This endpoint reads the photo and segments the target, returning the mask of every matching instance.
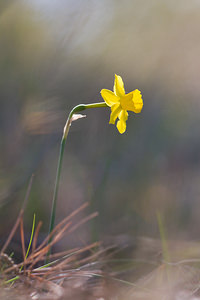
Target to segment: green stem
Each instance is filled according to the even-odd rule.
[[[65,125],[61,142],[60,146],[60,150],[58,162],[57,169],[55,184],[53,197],[51,215],[50,221],[49,234],[53,231],[55,222],[56,210],[57,201],[59,185],[61,172],[63,159],[64,152],[66,141],[69,131],[71,125],[72,119],[73,114],[80,112],[86,109],[90,108],[107,107],[107,105],[104,101],[99,103],[85,104],[80,104],[74,107],[69,114],[67,121]],[[51,250],[52,249],[50,249],[47,255],[47,260],[48,260]],[[50,243],[51,242],[53,237],[51,237],[48,243]]]

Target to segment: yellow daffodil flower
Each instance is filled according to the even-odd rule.
[[[115,75],[115,78],[113,92],[109,90],[105,89],[101,89],[101,95],[108,106],[111,107],[110,124],[115,124],[116,119],[118,118],[117,127],[118,131],[122,134],[126,131],[126,122],[128,118],[128,112],[126,111],[131,111],[135,113],[140,113],[143,107],[143,102],[141,92],[137,89],[127,94],[125,94],[124,84],[122,79],[119,75]]]

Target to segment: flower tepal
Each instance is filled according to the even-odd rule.
[[[117,127],[118,131],[122,134],[126,131],[126,122],[128,118],[128,111],[131,111],[135,113],[140,113],[143,107],[143,102],[141,92],[137,89],[127,94],[125,94],[124,84],[122,79],[120,75],[115,75],[114,87],[112,91],[105,89],[101,89],[101,94],[104,100],[109,107],[111,107],[110,124],[115,124],[117,117],[118,119],[117,123]]]

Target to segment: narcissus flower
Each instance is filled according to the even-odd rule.
[[[126,111],[131,111],[135,113],[140,113],[143,107],[143,102],[141,92],[137,89],[127,94],[125,94],[124,84],[122,79],[120,76],[116,75],[115,74],[115,78],[113,92],[109,90],[105,89],[101,89],[101,95],[108,106],[111,107],[110,124],[115,124],[116,119],[118,118],[117,124],[117,128],[118,130],[121,134],[125,132],[126,130],[126,122],[128,118],[128,112]]]

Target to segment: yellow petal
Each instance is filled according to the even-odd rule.
[[[119,119],[124,119],[126,122],[128,118],[128,112],[126,110],[122,110],[119,115],[119,117],[118,115]]]
[[[111,91],[106,89],[102,89],[101,91],[101,95],[104,100],[108,106],[111,106],[115,104],[120,101],[119,97],[118,97],[114,94],[115,93]]]
[[[113,89],[116,96],[121,97],[125,95],[125,93],[124,84],[122,79],[121,76],[115,74],[114,88]]]
[[[116,119],[120,113],[122,109],[121,110],[121,105],[117,103],[118,104],[114,104],[111,108],[111,112],[110,119],[109,123],[111,124],[115,124]]]
[[[134,110],[135,113],[140,113],[143,107],[143,102],[141,92],[137,89],[133,91],[133,101],[135,109]]]
[[[123,134],[126,130],[126,121],[128,118],[128,114],[124,109],[120,114],[119,118],[120,116],[120,118],[118,122],[117,121],[117,125],[118,131],[121,133],[119,134]]]

